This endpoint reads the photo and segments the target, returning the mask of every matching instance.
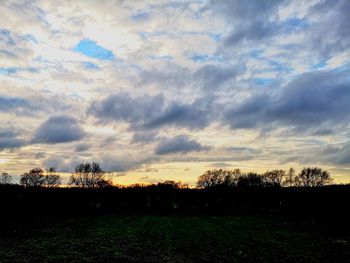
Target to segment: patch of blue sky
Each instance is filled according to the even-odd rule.
[[[15,67],[8,67],[6,68],[0,68],[0,74],[3,75],[8,75],[15,74],[19,72],[23,72],[24,71],[34,73],[38,71],[36,68],[31,67],[27,68]]]
[[[85,55],[86,56],[98,59],[111,61],[115,59],[115,57],[112,51],[105,48],[97,44],[96,42],[89,39],[82,39],[77,45],[74,49],[74,51],[78,52]]]
[[[210,61],[215,62],[221,62],[223,61],[223,57],[221,56],[210,55],[202,54],[193,54],[195,55],[191,55],[190,58],[191,60],[197,63],[205,63]]]
[[[318,63],[311,65],[311,69],[315,70],[319,70],[323,68],[327,65],[325,62],[321,62],[319,63]]]
[[[37,39],[32,35],[30,34],[28,34],[24,37],[29,41],[30,41],[34,43],[38,43]]]
[[[256,85],[263,86],[271,84],[274,80],[275,79],[269,78],[253,78],[253,81]]]
[[[144,21],[149,19],[150,17],[149,13],[145,12],[142,12],[138,13],[130,17],[132,20],[137,21]]]
[[[282,24],[283,28],[289,32],[295,31],[298,30],[307,28],[310,24],[308,20],[304,19],[296,18],[297,17],[292,17],[282,22]]]
[[[254,50],[250,52],[249,56],[252,58],[257,58],[255,59],[262,58],[261,56],[263,52],[263,50]]]
[[[85,61],[86,62],[82,62],[82,64],[85,69],[94,70],[100,69],[101,68],[97,65],[91,62]]]
[[[275,61],[271,59],[266,60],[268,61],[269,65],[271,65],[271,66],[274,70],[274,71],[287,73],[291,73],[293,70],[293,68],[289,67],[285,64],[280,63]]]
[[[222,39],[222,35],[220,34],[208,33],[208,36],[212,39],[217,42],[221,40]]]

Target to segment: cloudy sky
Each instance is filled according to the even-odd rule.
[[[244,171],[263,171],[274,168],[319,166],[330,171],[337,181],[350,183],[350,0],[244,1],[89,1],[13,1],[0,1],[0,171],[18,175],[33,167],[54,167],[61,172],[71,172],[78,163],[95,160],[106,170],[116,172],[115,182],[124,184],[161,181],[169,179],[193,183],[203,171],[213,168],[240,168]]]

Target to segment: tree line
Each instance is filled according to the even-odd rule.
[[[292,167],[287,171],[280,169],[273,170],[260,174],[252,172],[244,173],[239,169],[230,170],[220,169],[208,170],[198,178],[197,185],[198,188],[208,188],[220,186],[241,187],[290,187],[294,186],[299,187],[314,187],[327,185],[331,183],[332,179],[329,172],[317,167],[308,167],[302,169],[298,175]]]
[[[76,167],[74,172],[70,176],[68,184],[74,186],[84,188],[101,188],[105,187],[112,186],[112,181],[108,173],[105,172],[98,163],[92,162],[94,163],[83,163],[77,166]],[[39,168],[35,168],[21,175],[19,183],[26,187],[59,187],[62,183],[62,177],[57,173],[56,169],[52,167],[46,170]],[[12,184],[12,177],[7,173],[3,173],[0,177],[0,184]]]
[[[232,187],[314,187],[327,185],[331,183],[332,179],[329,172],[317,167],[308,167],[303,169],[297,174],[292,167],[287,171],[280,169],[271,170],[261,174],[250,172],[244,173],[239,169],[230,170],[222,169],[218,169],[208,170],[199,177],[196,184],[196,188],[209,188],[221,186]],[[78,165],[70,176],[68,184],[72,186],[84,188],[99,188],[112,187],[113,185],[111,174],[104,171],[98,163],[83,163]],[[62,183],[62,177],[56,173],[55,168],[50,168],[46,170],[39,168],[34,168],[20,176],[20,184],[26,187],[59,187]],[[179,188],[188,188],[188,185],[180,182],[168,181],[162,183],[158,183],[158,187]],[[0,184],[12,184],[12,177],[7,173],[3,173],[0,177]]]

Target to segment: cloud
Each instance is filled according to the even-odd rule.
[[[52,144],[70,142],[74,141],[78,141],[84,138],[86,134],[76,119],[66,116],[60,115],[62,116],[55,116],[51,117],[47,120],[36,130],[33,138],[31,143],[37,143]]]
[[[276,92],[255,94],[229,109],[224,115],[224,122],[228,123],[232,128],[246,128],[265,127],[275,123],[278,126],[289,126],[304,130],[304,131],[325,125],[329,128],[333,125],[338,125],[345,124],[350,118],[350,88],[350,81],[347,77],[347,72],[330,71],[330,72],[322,71],[302,74]]]
[[[87,143],[80,143],[82,144],[78,144],[75,149],[76,152],[84,152],[90,149],[91,147],[91,145]]]
[[[0,112],[9,112],[13,111],[18,112],[25,112],[27,108],[32,108],[30,102],[25,99],[20,97],[16,97],[2,96],[0,94]]]
[[[125,153],[127,154],[116,154],[112,155],[108,154],[109,155],[104,155],[99,158],[102,166],[104,170],[111,172],[123,172],[132,170],[136,169],[140,167],[144,164],[149,163],[151,162],[153,158],[149,156],[147,156],[140,154],[129,154]]]
[[[175,153],[186,153],[196,151],[202,151],[208,149],[207,147],[203,146],[195,140],[191,140],[188,136],[184,135],[179,135],[174,137],[167,139],[163,141],[158,144],[155,150],[155,154],[159,155],[163,155]]]
[[[209,64],[198,69],[194,74],[194,78],[195,82],[199,84],[201,88],[202,88],[207,91],[217,91],[221,86],[234,78],[238,73],[238,68],[236,67],[230,66],[226,66],[226,67]]]
[[[199,100],[192,103],[184,103],[174,102],[166,103],[164,96],[160,94],[152,96],[148,95],[137,97],[133,97],[127,93],[118,93],[120,94],[112,95],[101,101],[94,101],[87,112],[97,117],[102,121],[124,121],[130,124],[133,129],[155,129],[165,126],[186,127],[192,129],[197,129],[202,128],[208,125],[210,121],[210,115],[208,111],[208,104],[204,101]]]
[[[140,131],[142,132],[134,132],[131,142],[134,143],[150,143],[155,142],[158,138],[158,134],[155,132],[144,132]]]
[[[46,168],[50,168],[52,167],[56,169],[57,171],[62,172],[67,172],[65,173],[73,172],[76,166],[77,168],[77,166],[82,163],[89,162],[92,160],[86,158],[82,158],[77,156],[72,156],[74,157],[63,155],[53,154],[46,158],[46,159],[42,160],[42,166]]]
[[[223,14],[232,25],[232,30],[225,40],[225,44],[230,46],[238,44],[245,41],[257,41],[276,33],[276,26],[272,19],[278,7],[282,5],[285,1],[276,0],[270,1],[259,1],[259,0],[244,2],[237,0],[230,0],[228,1],[212,1],[211,6],[221,14]]]
[[[330,162],[334,164],[346,165],[350,164],[350,143],[349,141],[347,142],[341,146],[335,147],[330,146],[325,149],[325,150],[321,152],[320,156],[322,161]]]
[[[26,144],[25,140],[24,140],[21,138],[19,133],[14,131],[11,129],[0,129],[0,151],[6,149],[10,149],[19,148],[25,145]]]

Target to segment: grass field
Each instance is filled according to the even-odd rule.
[[[313,224],[309,222],[292,222],[283,220],[279,218],[250,216],[222,216],[218,217],[206,216],[185,217],[177,216],[110,216],[64,220],[50,225],[45,225],[2,238],[0,242],[0,262],[7,262],[258,262],[345,262],[350,260],[350,249],[349,238],[345,236],[335,236]]]

